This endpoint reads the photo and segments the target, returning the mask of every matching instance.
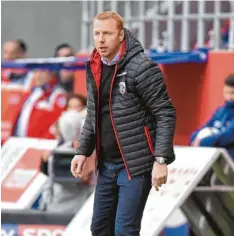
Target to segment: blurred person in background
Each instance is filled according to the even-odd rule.
[[[224,98],[225,102],[223,106],[219,107],[211,117],[209,121],[203,126],[192,134],[190,141],[191,145],[197,147],[199,146],[204,147],[218,147],[227,149],[231,157],[234,159],[234,74],[227,77],[224,84],[223,93]]]
[[[94,157],[89,160],[84,167],[86,173],[82,179],[82,184],[67,181],[66,183],[61,183],[51,182],[49,178],[48,181],[43,192],[41,202],[41,208],[46,210],[50,212],[65,213],[73,214],[77,213],[94,189],[95,179],[95,159]],[[76,108],[74,109],[68,105],[70,105],[68,102],[67,110],[62,114],[58,120],[57,124],[58,130],[60,137],[60,141],[55,151],[63,150],[73,150],[74,144],[79,140],[84,119]],[[43,159],[41,167],[41,171],[47,175],[49,175],[48,171],[47,162],[49,156],[47,156],[47,160]],[[69,172],[69,167],[68,169],[64,169],[63,173]],[[49,155],[53,155],[52,153]]]
[[[27,45],[24,41],[20,39],[16,39],[16,40],[7,41],[3,46],[3,60],[9,60],[22,59],[26,57],[27,53],[27,49],[28,49]]]
[[[71,133],[68,135],[71,135],[72,139],[70,138],[63,137],[63,136],[67,136],[68,131],[67,133],[66,127],[68,127],[68,125],[66,122],[64,127],[62,121],[65,120],[60,117],[68,117],[69,119],[69,115],[63,115],[66,114],[70,114],[71,118],[73,118],[77,116],[77,120],[76,124],[75,121],[71,119],[71,125],[69,126],[74,128],[74,132],[77,132],[77,130],[82,128],[85,119],[86,113],[86,101],[87,103],[86,97],[80,94],[72,94],[67,98],[66,109],[61,115],[55,123],[54,126],[55,132],[55,137],[58,141],[59,145],[61,145],[68,141],[72,141],[73,145],[77,145],[78,137],[80,136],[80,132],[77,137]],[[51,154],[49,151],[45,151],[42,156],[42,162],[41,169],[43,173],[47,173],[47,167],[48,159]],[[64,135],[61,135],[61,128]]]
[[[27,45],[22,39],[17,39],[15,40],[7,41],[3,46],[3,51],[2,60],[11,61],[17,59],[22,59],[26,58],[28,50],[28,46]],[[13,83],[22,84],[24,79],[27,74],[27,70],[25,69],[2,68],[1,82],[6,83]]]
[[[80,94],[73,94],[68,97],[67,106],[67,110],[75,110],[79,112],[82,116],[83,117],[85,118],[86,117],[87,109],[86,107],[87,101],[86,97]]]
[[[98,176],[95,194],[91,230],[93,236],[126,235],[124,236],[140,235],[141,221],[146,201],[153,185],[157,191],[167,180],[167,165],[175,160],[173,141],[176,119],[175,110],[168,96],[163,76],[157,63],[149,59],[140,43],[129,30],[123,27],[123,19],[115,12],[102,12],[93,19],[93,33],[95,48],[87,65],[86,73],[88,93],[87,114],[76,153],[71,164],[71,171],[75,177],[83,177],[83,165],[90,157],[96,145],[98,168]]]
[[[81,116],[83,120],[82,121],[82,126],[83,124],[86,116],[87,110],[86,105],[87,101],[86,97],[80,94],[72,94],[70,95],[69,95],[67,100],[66,111],[74,111],[78,112]],[[63,140],[59,133],[58,128],[58,124],[56,121],[55,125],[56,139],[58,139],[62,144]]]
[[[75,72],[70,70],[61,70],[56,74],[57,76],[58,82],[60,86],[68,92],[72,92],[73,91],[74,81],[74,76]],[[59,44],[55,49],[55,53],[54,56],[57,57],[70,57],[75,56],[75,54],[74,49],[70,45],[66,43],[61,43],[63,44]]]
[[[34,85],[30,91],[26,100],[23,105],[21,112],[16,123],[15,128],[14,135],[20,137],[48,138],[52,139],[54,138],[54,134],[50,132],[50,126],[57,120],[61,113],[61,112],[65,110],[67,96],[65,91],[60,88],[56,87],[56,81],[52,73],[46,70],[35,71],[34,77],[35,75]]]

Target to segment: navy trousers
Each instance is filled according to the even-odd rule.
[[[141,222],[144,209],[151,187],[151,172],[140,176],[133,177],[131,180],[129,180],[123,164],[118,164],[107,162],[105,161],[99,171],[96,187],[92,221],[91,226],[92,236],[140,236]]]

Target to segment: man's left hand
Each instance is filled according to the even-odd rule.
[[[159,192],[159,188],[164,184],[166,184],[167,180],[168,172],[168,168],[166,164],[160,164],[156,162],[155,162],[153,166],[152,175],[152,186],[154,186],[157,192],[158,190]]]

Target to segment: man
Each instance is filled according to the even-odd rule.
[[[5,60],[9,61],[17,59],[23,59],[26,57],[28,48],[26,43],[22,40],[21,39],[17,39],[15,40],[7,41],[3,46],[3,53],[2,57],[4,61]],[[22,84],[27,74],[27,70],[26,69],[16,68],[18,69],[13,69],[3,68],[2,71],[1,81],[4,83],[13,83]]]
[[[3,60],[9,60],[22,59],[26,57],[27,51],[27,46],[25,42],[22,40],[18,39],[16,40],[8,41],[4,44],[3,49]]]
[[[224,84],[223,93],[225,104],[217,109],[215,113],[214,113],[209,121],[203,126],[192,134],[190,142],[192,146],[200,146],[217,147],[226,148],[232,158],[234,159],[234,75],[229,75],[226,79]]]
[[[68,92],[72,92],[73,91],[74,75],[74,71],[65,70],[61,70],[57,73],[58,81],[59,85],[65,90]],[[67,43],[63,43],[63,44],[58,45],[55,50],[55,57],[70,57],[75,55],[73,48],[68,44]]]
[[[51,72],[42,70],[40,71],[36,71],[34,77],[34,85],[30,91],[26,100],[24,103],[15,126],[14,135],[20,137],[27,137],[44,138],[53,139],[54,137],[53,131],[50,130],[50,128],[58,118],[65,109],[66,105],[66,94],[64,90],[56,86],[56,81]]]
[[[93,23],[93,32],[95,48],[87,65],[87,82],[88,100],[87,104],[88,110],[76,154],[71,164],[71,171],[75,177],[82,177],[82,165],[92,153],[96,145],[97,165],[99,170],[95,196],[91,231],[94,236],[126,235],[130,236],[139,235],[142,215],[148,195],[152,185],[158,190],[161,185],[167,182],[167,165],[174,161],[173,140],[175,124],[175,111],[168,96],[162,74],[157,64],[146,56],[141,45],[128,29],[123,28],[123,20],[116,12],[103,12],[95,17]]]

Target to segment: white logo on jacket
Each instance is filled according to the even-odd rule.
[[[120,82],[119,85],[119,91],[121,94],[125,94],[126,90],[126,86],[125,82]]]

